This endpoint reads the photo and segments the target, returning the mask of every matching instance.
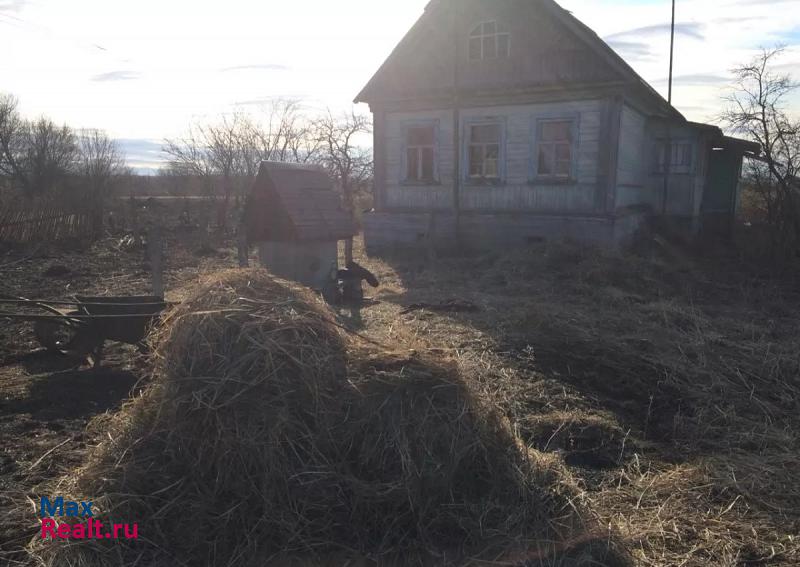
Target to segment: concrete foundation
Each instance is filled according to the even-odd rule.
[[[374,254],[421,250],[432,245],[437,251],[446,252],[456,249],[456,236],[458,232],[461,248],[473,251],[502,250],[523,247],[535,242],[551,240],[570,240],[614,248],[621,248],[629,243],[646,218],[646,213],[632,212],[618,217],[561,216],[526,214],[504,214],[462,213],[457,232],[455,215],[447,213],[370,213],[363,217],[365,243],[368,253]]]

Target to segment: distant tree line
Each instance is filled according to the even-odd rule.
[[[98,130],[77,130],[65,125],[59,125],[45,117],[30,120],[23,117],[18,110],[18,100],[10,94],[0,94],[0,176],[25,199],[57,197],[81,206],[90,216],[93,230],[97,236],[102,231],[105,205],[116,179],[128,173],[123,155],[118,146],[105,132]]]
[[[190,126],[184,137],[165,140],[164,150],[169,156],[169,165],[161,173],[176,179],[203,179],[207,194],[222,196],[223,213],[219,216],[224,219],[231,201],[243,197],[257,174],[262,161],[275,161],[318,164],[326,170],[341,193],[345,207],[355,214],[369,193],[373,171],[373,159],[370,143],[364,144],[364,135],[371,133],[371,123],[368,117],[352,111],[336,114],[330,111],[319,113],[310,112],[297,100],[276,100],[266,106],[263,113],[236,112]],[[352,252],[351,243],[348,243],[348,257]]]

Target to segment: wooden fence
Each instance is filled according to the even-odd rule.
[[[65,211],[63,208],[54,205],[19,208],[8,208],[0,204],[0,242],[24,243],[53,241],[62,239],[79,238],[86,236],[90,233],[91,228],[88,214]]]

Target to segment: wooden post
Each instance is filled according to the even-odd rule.
[[[249,249],[246,230],[244,226],[240,225],[238,229],[237,239],[238,255],[239,267],[244,268],[249,267]]]
[[[435,265],[436,261],[436,213],[432,209],[429,214],[426,243],[427,245],[427,259],[430,266]]]
[[[150,229],[148,236],[148,254],[152,277],[152,287],[154,296],[164,298],[163,267],[163,251],[164,253],[162,232],[160,227],[154,227]]]

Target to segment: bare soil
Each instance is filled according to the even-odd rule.
[[[24,517],[6,517],[0,526],[0,564],[13,564],[24,559],[23,548],[32,537],[38,498],[47,494],[39,493],[39,487],[69,473],[84,462],[87,450],[102,432],[101,426],[89,431],[87,427],[91,421],[119,408],[124,401],[136,393],[147,376],[148,361],[135,347],[107,343],[102,368],[96,369],[45,351],[34,337],[31,323],[0,318],[0,483],[0,506],[7,511],[18,509],[21,503],[29,502],[31,512]],[[151,293],[151,279],[144,262],[144,249],[121,244],[124,235],[107,238],[87,247],[72,243],[0,251],[0,293],[37,299],[61,300],[76,295],[147,295]],[[236,253],[225,246],[199,254],[194,233],[175,230],[167,236],[165,278],[169,300],[171,291],[197,280],[200,274],[236,265]],[[0,311],[20,312],[19,307],[1,306]]]

